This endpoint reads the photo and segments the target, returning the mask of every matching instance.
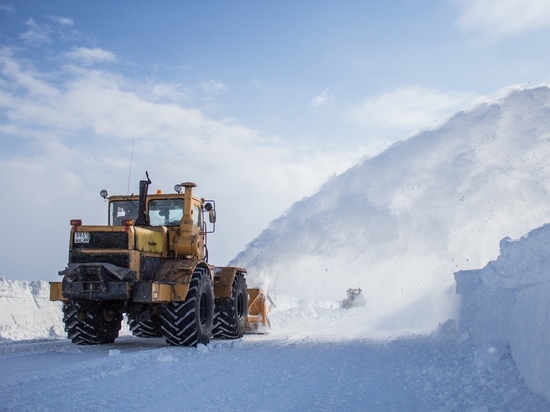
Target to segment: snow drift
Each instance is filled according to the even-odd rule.
[[[514,241],[507,237],[500,242],[500,256],[495,260],[488,263],[483,269],[455,272],[456,290],[462,297],[458,327],[464,339],[469,335],[477,346],[495,345],[508,346],[519,371],[530,388],[536,393],[541,394],[550,400],[550,224],[547,224]]]
[[[64,335],[61,313],[61,302],[49,302],[49,284],[45,281],[36,281],[30,282],[15,280],[9,280],[0,275],[0,340],[17,340],[47,338],[55,337]]]
[[[453,272],[457,270],[479,268],[498,255],[498,241],[506,236],[518,237],[547,222],[550,203],[550,147],[550,88],[542,87],[513,91],[506,97],[457,114],[436,130],[426,131],[393,146],[374,158],[368,159],[324,184],[317,194],[294,204],[285,215],[274,221],[230,263],[248,268],[249,278],[260,284],[269,281],[269,287],[274,293],[301,298],[338,300],[344,298],[347,287],[362,287],[370,309],[377,316],[381,327],[420,332],[432,331],[438,324],[454,315],[453,300],[449,298],[453,284]]]

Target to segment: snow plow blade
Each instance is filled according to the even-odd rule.
[[[272,301],[264,291],[258,288],[251,289],[247,289],[249,297],[248,314],[248,318],[246,328],[246,333],[259,333],[257,334],[267,333],[271,327],[268,315],[270,308],[270,304],[273,305]]]

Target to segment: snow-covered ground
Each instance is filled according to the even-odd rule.
[[[59,304],[47,302],[43,282],[25,282],[0,279],[0,302],[3,316],[0,337],[0,410],[171,410],[330,411],[550,411],[550,357],[548,334],[550,327],[550,269],[550,225],[544,225],[515,242],[505,238],[501,243],[501,256],[481,270],[456,273],[457,289],[462,299],[459,321],[449,320],[429,335],[405,335],[383,325],[367,306],[346,310],[339,307],[338,302],[274,297],[277,303],[271,314],[272,331],[264,335],[247,335],[241,340],[214,340],[207,346],[188,348],[167,346],[162,338],[142,339],[131,336],[126,329],[114,344],[89,347],[77,346],[57,335],[62,328]]]
[[[40,340],[0,344],[0,410],[28,410],[112,410],[123,411],[148,410],[171,411],[194,410],[217,411],[469,411],[549,411],[550,402],[530,392],[518,373],[510,355],[497,358],[485,350],[475,350],[469,341],[457,344],[456,340],[445,336],[402,338],[390,341],[356,340],[318,340],[305,337],[306,328],[301,336],[279,334],[260,336],[247,336],[241,341],[213,341],[208,347],[192,348],[167,347],[162,339],[140,339],[126,336],[111,345],[89,347],[73,346],[65,340]]]

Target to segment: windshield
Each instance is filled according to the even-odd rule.
[[[183,199],[155,199],[149,201],[148,205],[149,213],[149,223],[153,226],[178,226],[183,216]]]
[[[123,220],[131,219],[136,220],[138,215],[138,200],[125,200],[121,201],[112,201],[110,204],[110,225],[121,225]]]

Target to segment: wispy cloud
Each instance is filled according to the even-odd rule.
[[[201,89],[205,92],[207,96],[207,100],[211,100],[215,98],[219,94],[228,90],[227,86],[221,82],[211,79],[201,82],[200,85]]]
[[[4,12],[8,14],[12,14],[15,13],[15,9],[13,5],[11,4],[0,4],[0,11]]]
[[[50,99],[54,100],[57,96],[57,89],[44,80],[42,74],[37,71],[30,65],[28,65],[14,58],[11,49],[4,48],[0,50],[0,92],[4,92],[10,96],[10,101],[15,101],[17,93],[25,93],[31,99]],[[11,107],[9,103],[7,106],[0,106],[0,109],[5,109]],[[20,103],[14,103],[15,106]]]
[[[257,90],[260,91],[264,91],[267,89],[267,85],[263,82],[258,79],[254,78],[251,82],[252,87]]]
[[[351,108],[349,112],[351,119],[365,126],[371,126],[380,128],[399,129],[411,132],[419,128],[434,127],[455,111],[468,108],[474,103],[480,102],[480,97],[469,93],[460,93],[442,92],[436,89],[412,86],[397,89],[391,92],[368,98],[361,103]]]
[[[43,20],[30,18],[24,23],[26,30],[18,36],[22,41],[32,46],[40,46],[44,44],[53,44],[58,38],[65,41],[70,40],[76,40],[81,37],[81,33],[74,28],[74,23],[73,19],[61,16],[48,15],[50,16],[44,16]]]
[[[98,48],[91,49],[83,47],[79,47],[73,49],[66,54],[70,59],[78,61],[84,64],[89,65],[97,63],[106,63],[115,61],[116,57],[114,53]]]
[[[51,29],[46,25],[41,25],[35,22],[33,18],[29,18],[25,23],[27,30],[18,37],[30,45],[36,46],[40,45],[44,43],[51,43],[52,41],[50,36],[51,34]]]
[[[466,32],[471,32],[478,31],[483,32],[494,38],[499,38],[512,35],[518,35],[522,33],[545,28],[550,28],[550,2],[542,0],[456,0],[454,2],[458,8],[460,14],[457,20],[457,23],[460,29]]]
[[[74,25],[74,21],[73,19],[61,16],[49,16],[48,15],[49,19],[62,26],[72,26]]]
[[[147,93],[151,100],[159,102],[165,102],[167,101],[171,102],[186,101],[190,99],[191,93],[186,90],[182,85],[174,83],[154,83],[147,86]]]
[[[310,102],[313,107],[317,107],[324,106],[328,105],[332,98],[332,97],[329,93],[329,89],[324,89],[320,94],[314,97],[310,100]]]

